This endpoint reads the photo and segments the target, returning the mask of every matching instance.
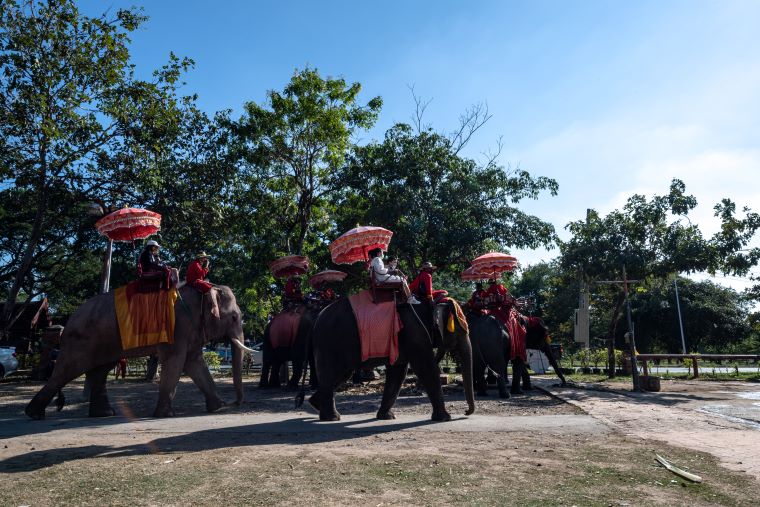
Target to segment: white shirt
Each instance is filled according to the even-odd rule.
[[[387,281],[390,277],[382,259],[378,256],[372,259],[371,264],[371,268],[377,281],[383,282]]]

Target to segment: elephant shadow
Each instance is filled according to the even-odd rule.
[[[189,433],[158,438],[141,444],[121,446],[91,445],[32,451],[0,460],[0,473],[16,473],[29,472],[64,463],[83,459],[140,456],[170,453],[194,453],[222,448],[270,445],[303,445],[334,442],[410,429],[438,423],[430,420],[419,420],[399,422],[385,422],[377,425],[363,426],[378,421],[373,417],[357,420],[321,423],[314,417],[310,416],[229,427],[204,429]]]

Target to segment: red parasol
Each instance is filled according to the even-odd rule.
[[[146,238],[154,234],[160,230],[161,226],[161,215],[157,213],[147,210],[138,208],[124,208],[103,217],[96,222],[95,226],[98,232],[114,241],[132,241]]]
[[[497,252],[490,252],[479,257],[473,260],[471,264],[474,271],[481,273],[486,273],[489,278],[492,278],[501,273],[514,270],[518,263],[516,257],[510,255]]]
[[[345,233],[332,242],[329,246],[333,262],[337,264],[350,264],[363,261],[368,261],[368,252],[376,248],[387,249],[391,239],[393,232],[382,227],[366,226],[359,226]]]
[[[307,257],[303,256],[292,255],[277,259],[269,264],[270,269],[274,276],[278,278],[285,278],[293,276],[297,276],[305,274],[309,267],[309,261]]]
[[[487,279],[493,274],[491,273],[484,273],[476,270],[471,266],[461,272],[460,276],[462,281],[477,281]]]
[[[309,279],[309,283],[313,288],[318,288],[320,284],[324,283],[337,282],[341,282],[347,277],[347,273],[341,271],[333,270],[326,270],[316,274]]]

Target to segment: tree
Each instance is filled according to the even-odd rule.
[[[621,210],[615,210],[603,217],[591,209],[585,221],[570,222],[567,227],[572,234],[571,239],[560,244],[562,269],[573,273],[588,284],[603,280],[621,280],[624,268],[629,279],[665,278],[674,274],[704,271],[714,273],[719,270],[726,273],[743,274],[758,261],[758,249],[743,251],[760,225],[760,219],[745,208],[746,217],[740,219],[735,216],[735,205],[729,200],[724,200],[714,208],[722,223],[721,231],[709,239],[704,238],[699,228],[688,220],[688,215],[697,205],[696,198],[685,193],[685,184],[679,180],[672,180],[669,194],[648,199],[644,196],[632,195]],[[610,367],[610,375],[614,377],[614,344],[625,296],[621,286],[611,286],[612,296],[611,312],[607,334]]]
[[[558,184],[553,180],[543,177],[534,178],[525,170],[500,167],[492,160],[483,166],[458,154],[461,147],[449,137],[430,130],[415,133],[409,125],[399,124],[387,131],[383,141],[355,148],[340,178],[341,194],[339,200],[337,223],[339,231],[352,227],[357,223],[385,226],[394,231],[392,250],[410,266],[417,267],[427,259],[444,269],[458,270],[467,265],[467,261],[489,249],[506,249],[510,247],[534,247],[551,244],[555,237],[552,225],[520,210],[516,205],[525,198],[537,198],[543,190],[555,196]]]
[[[34,296],[35,269],[41,262],[60,256],[59,245],[76,240],[69,227],[58,227],[60,221],[81,211],[81,205],[92,199],[112,201],[124,190],[113,182],[125,180],[113,176],[127,170],[160,148],[163,139],[174,134],[177,125],[175,87],[181,73],[192,62],[171,56],[167,65],[155,73],[151,81],[136,79],[129,55],[129,33],[137,29],[146,18],[134,9],[120,10],[110,19],[107,14],[94,18],[82,15],[72,0],[33,1],[20,3],[13,0],[3,0],[0,4],[0,165],[3,180],[0,191],[14,193],[24,201],[12,220],[30,225],[15,229],[16,246],[1,253],[4,262],[12,266],[13,275],[7,283],[8,297],[0,321],[9,324],[11,308],[23,286],[29,287]]]
[[[748,319],[748,303],[740,294],[733,290],[707,281],[696,282],[687,278],[678,278],[684,329],[688,350],[706,353],[723,353],[732,348],[737,347],[750,336],[751,328]],[[636,344],[640,351],[654,353],[680,353],[682,348],[675,298],[673,279],[669,278],[653,279],[636,291],[632,298],[633,317],[636,327]]]
[[[372,98],[364,105],[357,104],[361,87],[359,83],[348,84],[343,78],[322,78],[316,69],[307,68],[296,72],[282,92],[269,91],[267,105],[250,102],[245,105],[245,114],[237,124],[240,147],[240,155],[249,172],[248,189],[258,201],[264,199],[257,211],[276,218],[276,227],[269,231],[269,242],[273,240],[289,253],[301,254],[308,234],[316,224],[328,224],[328,218],[323,208],[329,201],[326,197],[332,191],[334,176],[343,164],[352,136],[357,130],[370,128],[375,122],[382,105],[381,97]]]

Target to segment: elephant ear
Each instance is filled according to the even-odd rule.
[[[213,286],[206,295],[204,299],[209,301],[204,306],[204,313],[206,310],[205,306],[209,306],[209,311],[212,316],[218,320],[220,319],[219,298],[219,291]]]

